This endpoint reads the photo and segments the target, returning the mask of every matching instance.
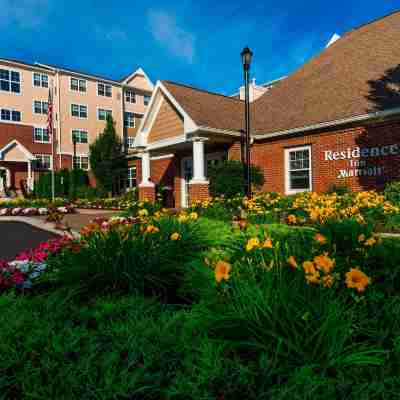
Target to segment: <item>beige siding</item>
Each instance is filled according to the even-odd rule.
[[[156,141],[173,137],[183,134],[184,130],[183,118],[182,118],[174,107],[167,98],[164,97],[159,111],[156,116],[148,138],[148,144]]]

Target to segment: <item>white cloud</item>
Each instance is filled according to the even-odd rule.
[[[49,0],[0,0],[0,9],[2,10],[0,14],[0,27],[8,26],[12,24],[16,24],[23,28],[35,28],[39,26],[48,15]]]
[[[188,32],[178,25],[175,17],[164,10],[157,10],[153,9],[148,12],[148,21],[151,33],[155,40],[167,48],[172,53],[190,63],[193,63],[195,55],[195,38],[192,33]]]

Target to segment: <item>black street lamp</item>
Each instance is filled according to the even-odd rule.
[[[241,53],[241,55],[244,73],[245,87],[245,140],[243,141],[245,145],[245,174],[244,172],[246,184],[245,191],[248,198],[252,197],[251,196],[251,167],[250,144],[250,110],[249,87],[249,74],[251,62],[253,54],[251,50],[246,46]]]

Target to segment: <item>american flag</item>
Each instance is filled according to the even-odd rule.
[[[47,128],[49,136],[51,136],[53,133],[53,103],[51,91],[49,88],[48,104],[47,121]]]

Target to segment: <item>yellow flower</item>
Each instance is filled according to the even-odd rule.
[[[187,221],[189,218],[185,213],[181,213],[178,218],[178,221],[183,223]]]
[[[348,272],[346,274],[346,284],[348,288],[353,288],[357,290],[358,292],[362,292],[366,289],[364,288],[371,283],[371,280],[367,275],[357,268],[353,268]]]
[[[223,279],[225,280],[229,280],[230,276],[229,274],[231,270],[231,265],[227,262],[223,261],[219,260],[221,261],[218,261],[215,267],[215,278],[218,283],[220,283]]]
[[[295,224],[297,221],[297,217],[295,215],[291,214],[289,215],[288,215],[287,219],[290,224]]]
[[[148,212],[146,209],[141,209],[142,210],[139,210],[138,214],[141,218],[142,217],[148,216],[149,213]]]
[[[360,243],[365,241],[366,239],[366,238],[365,234],[360,234],[358,237],[358,242],[360,242]]]
[[[327,239],[322,234],[318,233],[314,236],[315,241],[316,241],[321,244],[325,244],[327,241]]]
[[[370,246],[372,247],[375,243],[376,245],[377,240],[373,237],[371,237],[365,241],[364,245],[366,246]]]
[[[159,232],[159,228],[153,225],[148,225],[146,229],[146,233],[155,233]]]
[[[160,211],[156,211],[154,214],[155,219],[160,219],[161,217],[161,212]]]
[[[316,272],[310,274],[306,274],[306,279],[308,283],[315,284],[320,282],[320,275],[318,271],[314,271]]]
[[[267,238],[264,242],[262,247],[265,248],[273,248],[273,244],[271,239]]]
[[[191,212],[190,214],[190,218],[193,220],[197,220],[198,218],[198,214],[195,212]]]
[[[248,240],[246,246],[246,251],[250,252],[252,250],[255,248],[258,248],[260,246],[260,242],[258,238],[257,237],[253,237]]]
[[[181,236],[178,232],[174,232],[172,235],[171,233],[170,240],[175,241],[180,240]]]
[[[325,273],[329,273],[333,267],[335,262],[335,261],[328,257],[326,252],[325,254],[314,257],[314,262],[316,265],[318,269],[322,269]]]
[[[328,287],[328,288],[332,287],[332,286],[334,282],[334,277],[333,279],[332,275],[327,275],[325,276],[324,276],[322,280],[323,284],[324,287]]]
[[[287,260],[288,263],[291,267],[296,268],[298,267],[298,265],[296,261],[294,256],[290,256]]]

